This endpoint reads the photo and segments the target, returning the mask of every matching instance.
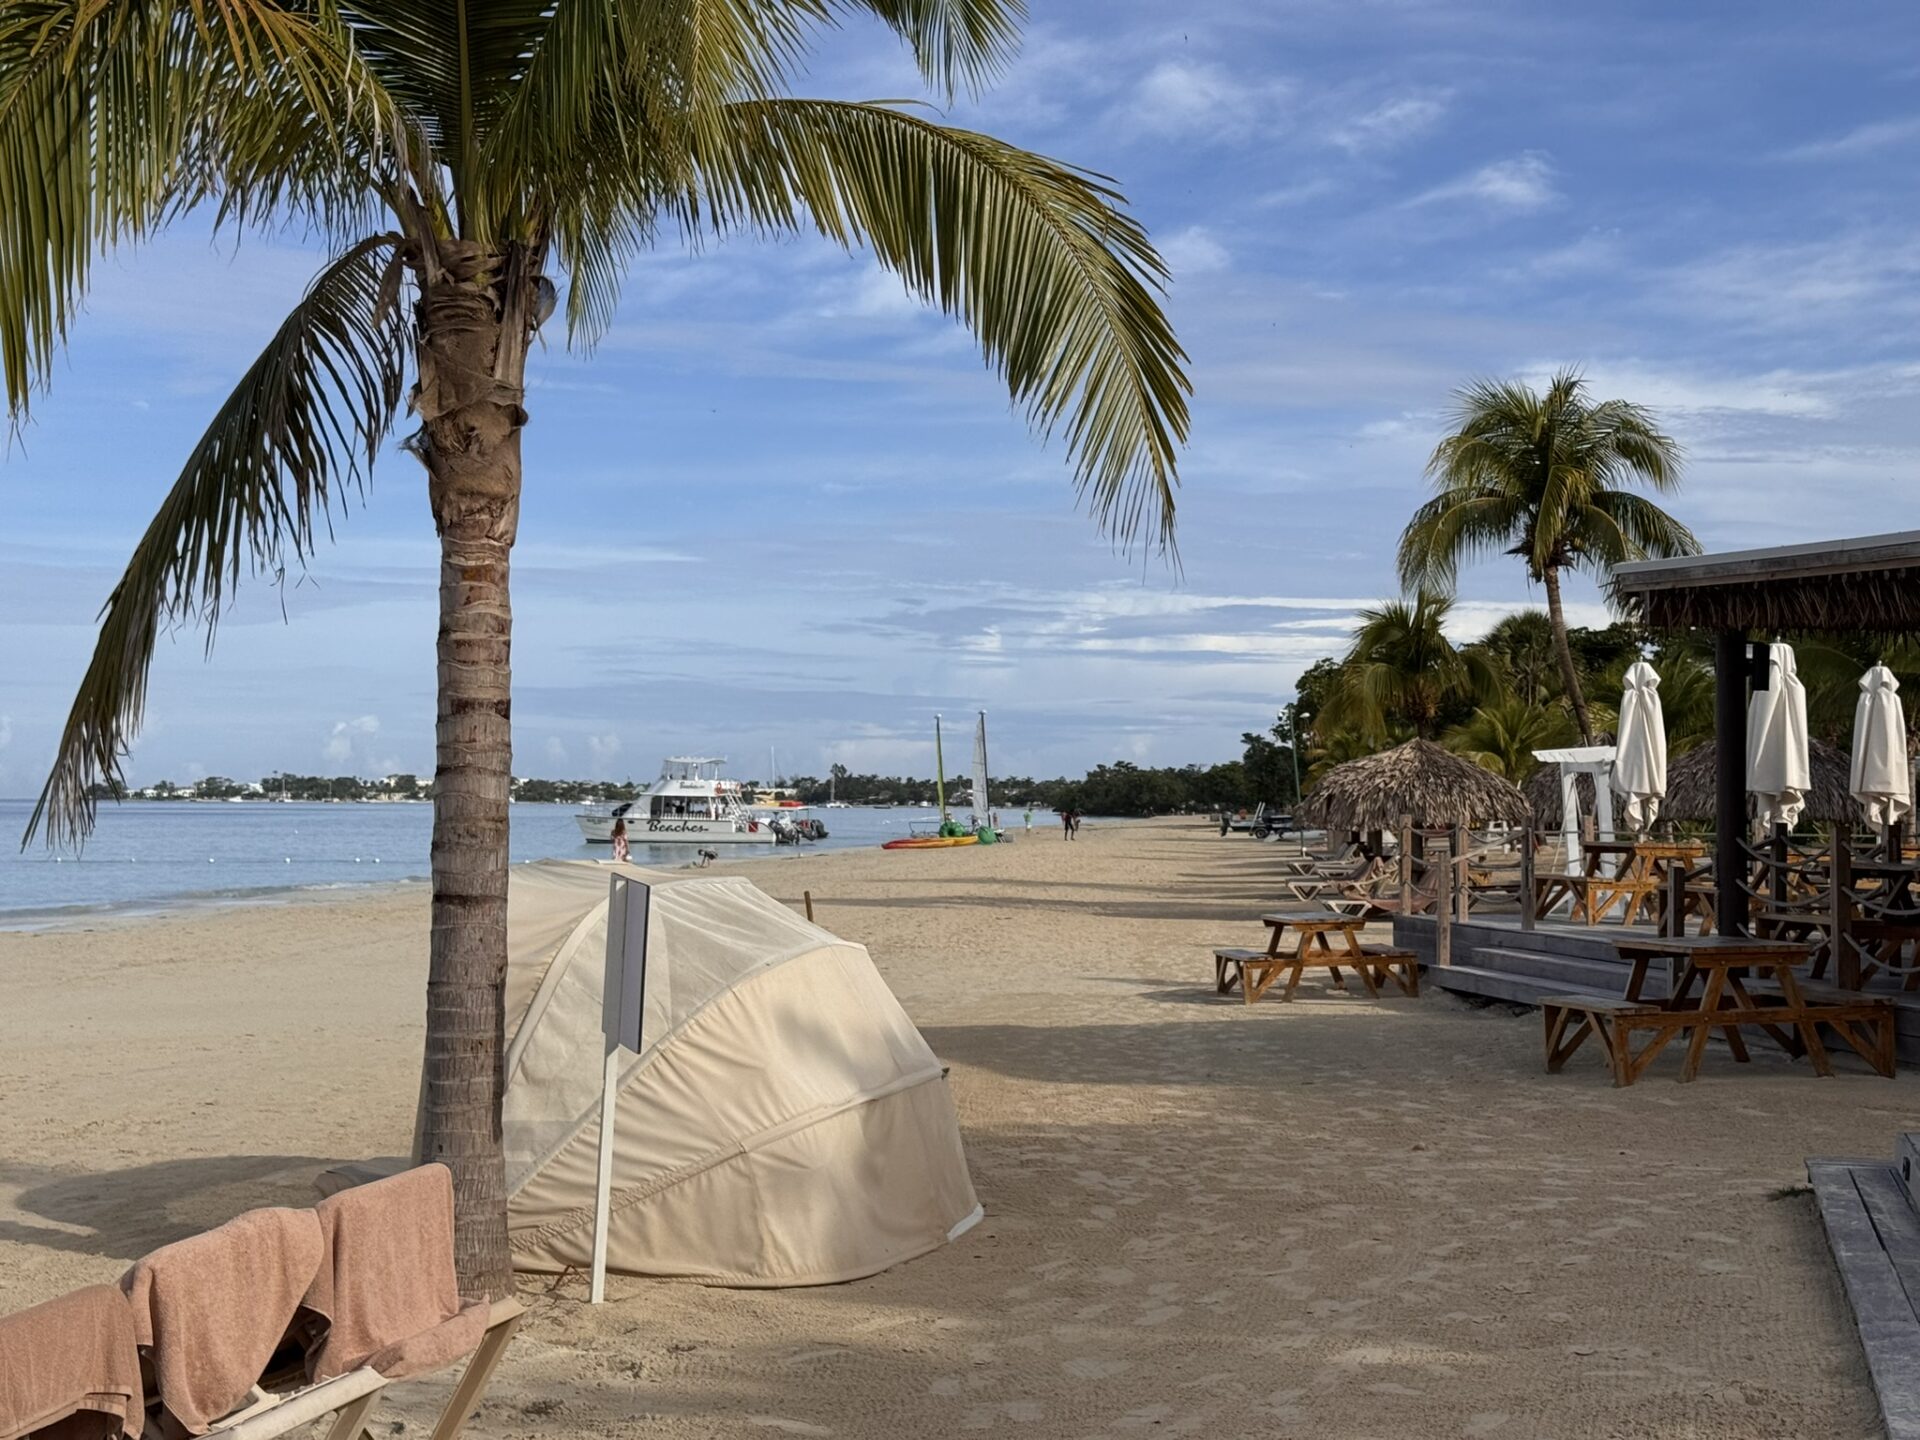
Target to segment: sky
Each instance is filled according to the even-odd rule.
[[[1552,5],[1512,0],[1034,0],[1022,52],[991,91],[941,108],[945,118],[1114,177],[1174,271],[1167,306],[1192,363],[1193,427],[1180,461],[1179,566],[1112,546],[1076,505],[1065,447],[1033,438],[961,327],[912,303],[870,260],[807,238],[658,251],[635,262],[615,329],[592,355],[570,353],[556,324],[531,363],[523,511],[514,569],[516,774],[645,778],[667,752],[728,754],[739,776],[826,770],[931,773],[931,716],[989,711],[995,773],[1076,774],[1099,762],[1213,763],[1272,721],[1306,665],[1343,649],[1359,608],[1395,593],[1392,553],[1458,385],[1581,365],[1596,393],[1649,405],[1689,452],[1676,511],[1712,549],[1911,528],[1920,445],[1920,31],[1906,2]],[[0,462],[0,796],[37,792],[118,570],[205,423],[323,258],[292,240],[219,238],[191,216],[166,236],[105,260],[48,392]],[[436,555],[421,468],[393,452],[303,576],[243,586],[210,651],[192,630],[163,640],[129,779],[432,770]],[[797,93],[863,99],[924,94],[900,45],[876,24],[855,19],[822,36]],[[1465,572],[1455,622],[1462,638],[1537,596],[1510,561]],[[1604,622],[1598,590],[1584,579],[1570,589],[1576,622]]]

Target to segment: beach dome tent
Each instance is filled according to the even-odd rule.
[[[869,1275],[937,1248],[980,1217],[942,1067],[861,948],[802,919],[743,878],[666,873],[590,862],[547,861],[512,868],[509,892],[508,1050],[503,1116],[511,1240],[516,1268],[545,1273],[590,1263],[603,1063],[602,1007],[610,875],[650,886],[643,1049],[619,1069],[608,1264],[610,1271],[756,1287],[831,1283]]]

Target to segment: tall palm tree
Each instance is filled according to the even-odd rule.
[[[213,624],[243,570],[273,576],[302,563],[374,463],[403,404],[419,425],[403,445],[421,461],[441,548],[437,744],[422,1148],[455,1172],[460,1276],[468,1289],[502,1294],[510,1281],[500,1140],[511,702],[509,560],[519,513],[527,351],[565,284],[568,338],[589,347],[613,319],[627,262],[654,243],[810,229],[848,248],[865,246],[907,289],[966,323],[1034,426],[1063,429],[1078,485],[1094,517],[1123,543],[1171,543],[1177,447],[1187,432],[1185,358],[1157,300],[1166,270],[1120,196],[1102,178],[896,105],[792,97],[790,83],[815,33],[858,11],[898,32],[933,89],[946,96],[987,81],[1015,44],[1021,0],[157,0],[0,0],[0,367],[16,422],[49,375],[99,252],[190,215],[224,229],[295,227],[326,241],[332,256],[215,416],[140,541],[102,613],[101,630],[32,825],[75,841],[91,826],[94,784],[118,784],[120,756],[138,727],[156,631],[178,620]]]
[[[1452,602],[1424,590],[1409,600],[1397,600],[1359,611],[1360,626],[1341,666],[1338,680],[1316,724],[1330,731],[1348,730],[1378,743],[1398,724],[1424,739],[1438,736],[1449,710],[1486,701],[1500,694],[1501,683],[1497,665],[1477,647],[1456,647],[1444,632]]]
[[[1544,585],[1564,687],[1584,742],[1591,745],[1595,734],[1567,637],[1561,578],[1566,570],[1604,572],[1628,560],[1699,552],[1691,531],[1650,500],[1623,487],[1639,480],[1664,493],[1678,488],[1682,450],[1642,407],[1620,400],[1591,403],[1579,373],[1563,369],[1541,394],[1521,382],[1478,381],[1459,392],[1454,431],[1437,445],[1426,468],[1439,493],[1417,510],[1402,536],[1397,564],[1403,584],[1451,591],[1460,563],[1500,550],[1521,557],[1531,581]]]

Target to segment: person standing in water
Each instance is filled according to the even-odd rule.
[[[612,834],[612,848],[613,858],[616,863],[628,863],[630,855],[630,851],[625,818],[618,818],[615,822]]]

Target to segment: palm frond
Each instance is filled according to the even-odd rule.
[[[846,8],[870,11],[899,34],[908,44],[925,79],[951,99],[961,88],[976,91],[993,78],[1016,48],[1025,11],[1023,0],[838,0]]]
[[[145,236],[187,207],[211,198],[228,218],[244,221],[256,214],[309,223],[332,236],[364,234],[373,196],[368,177],[372,159],[396,121],[391,105],[357,63],[347,36],[324,6],[296,12],[258,0],[218,0],[186,10],[164,0],[133,0],[109,7],[89,0],[11,0],[0,7],[0,361],[10,413],[18,419],[45,378],[86,290],[93,255],[119,240]]]
[[[728,106],[726,142],[698,155],[701,186],[684,216],[688,226],[727,232],[747,226],[789,231],[808,219],[820,233],[845,246],[864,244],[918,296],[969,326],[1035,427],[1044,434],[1063,419],[1079,486],[1099,522],[1124,546],[1139,538],[1171,547],[1178,448],[1188,426],[1186,359],[1155,296],[1168,276],[1142,228],[1119,208],[1123,198],[1098,178],[976,133],[945,127],[880,105],[779,99]]]
[[[243,570],[276,576],[311,553],[332,505],[364,479],[402,398],[408,327],[393,294],[398,236],[382,235],[365,240],[323,270],[215,416],[141,540],[102,611],[101,632],[59,742],[54,766],[28,826],[23,845],[44,825],[49,843],[77,842],[92,828],[94,784],[119,785],[121,760],[141,721],[149,664],[161,628],[191,619],[205,626],[210,646],[221,611]]]

